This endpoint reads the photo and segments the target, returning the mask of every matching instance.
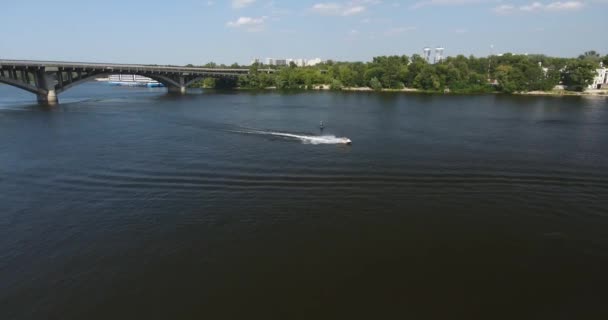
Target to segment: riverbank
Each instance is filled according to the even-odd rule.
[[[583,92],[569,91],[564,90],[542,91],[534,91],[515,93],[521,95],[544,96],[608,96],[608,89],[602,89],[598,90],[596,89],[590,89],[592,90],[587,90]]]
[[[334,89],[329,85],[314,85],[311,89],[301,88],[296,90],[328,91],[332,90],[336,91],[357,92],[392,92],[415,93],[442,94],[505,94],[505,93],[496,91],[476,92],[462,92],[446,90],[442,92],[440,91],[432,91],[413,88],[392,89],[386,88],[375,90],[369,87],[344,87],[340,89]],[[608,97],[608,89],[593,89],[582,92],[562,90],[542,91],[537,91],[519,92],[511,93],[511,95],[545,96],[603,96]],[[281,90],[273,86],[264,88],[263,90]],[[240,87],[239,90],[257,90],[259,89],[244,88]]]

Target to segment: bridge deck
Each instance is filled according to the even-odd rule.
[[[40,104],[55,104],[59,101],[56,95],[74,86],[102,75],[121,74],[136,74],[152,78],[166,85],[170,92],[184,93],[189,85],[206,77],[234,80],[240,76],[249,74],[249,68],[210,68],[157,65],[129,64],[76,62],[48,61],[20,60],[0,60],[0,83],[5,83],[22,89],[37,95]],[[275,71],[272,69],[262,69],[257,71],[270,73]]]
[[[246,74],[250,71],[246,68],[214,68],[192,67],[185,67],[166,65],[123,64],[109,63],[72,62],[52,61],[15,60],[4,60],[0,59],[0,68],[4,67],[25,68],[46,68],[69,69],[87,69],[106,70],[109,74],[114,70],[130,70],[144,72],[162,72],[200,74],[216,73],[233,74]],[[264,69],[260,72],[272,72],[275,70],[269,69]]]

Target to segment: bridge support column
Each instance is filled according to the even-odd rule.
[[[58,104],[58,98],[54,89],[50,90],[46,91],[48,92],[41,92],[37,94],[37,99],[39,104],[44,105],[54,105]]]
[[[55,83],[54,75],[52,73],[48,73],[42,70],[37,73],[37,81],[39,91],[37,95],[37,99],[39,104],[44,105],[56,105],[58,102],[58,98],[56,92],[54,83]]]
[[[177,87],[175,86],[169,86],[168,88],[168,92],[170,93],[181,94],[185,94],[186,92],[186,87],[184,86]]]
[[[168,89],[169,93],[185,94],[186,92],[186,83],[185,78],[184,76],[180,76],[175,79],[179,86],[169,86]]]

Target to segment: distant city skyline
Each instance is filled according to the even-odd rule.
[[[389,1],[378,0],[312,1],[283,2],[267,0],[190,0],[169,2],[108,0],[95,2],[68,0],[49,1],[31,0],[3,4],[3,17],[0,21],[0,58],[129,63],[188,64],[204,64],[210,62],[221,64],[249,64],[253,58],[278,57],[309,57],[345,61],[368,61],[379,55],[423,54],[423,47],[445,47],[445,57],[459,54],[483,56],[493,53],[541,53],[553,56],[571,57],[591,49],[607,55],[608,47],[604,31],[608,29],[608,0],[564,1],[453,0]]]

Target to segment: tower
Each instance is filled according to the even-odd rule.
[[[431,53],[431,48],[427,47],[426,46],[423,50],[424,52],[423,56],[427,63],[430,63]]]
[[[434,63],[438,63],[442,61],[443,59],[443,54],[445,49],[442,47],[436,47],[435,50],[435,58]]]

